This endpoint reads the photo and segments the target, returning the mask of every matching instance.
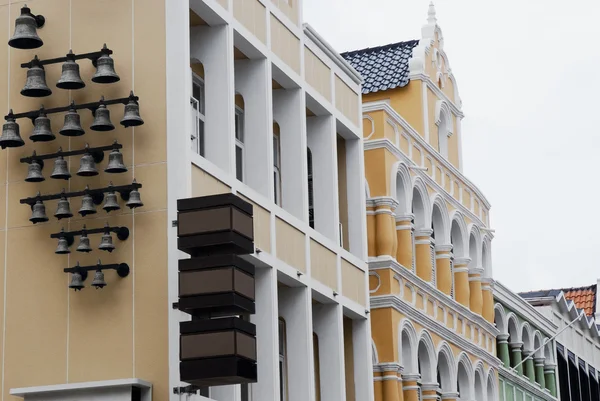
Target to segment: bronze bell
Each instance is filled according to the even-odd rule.
[[[68,241],[65,236],[64,233],[64,228],[61,228],[61,236],[60,236],[58,241],[58,245],[55,251],[55,254],[69,254],[70,252]]]
[[[74,291],[79,291],[85,287],[84,285],[82,276],[80,272],[73,272],[72,275],[72,279],[70,285],[69,283],[69,288],[76,290]],[[77,267],[79,267],[79,262],[77,262]]]
[[[31,14],[31,10],[25,5],[21,9],[21,13],[19,17],[17,17],[15,24],[15,30],[14,34],[8,43],[11,47],[19,49],[34,49],[42,46],[43,42],[37,34],[37,28],[41,28],[44,24],[44,16],[35,16]]]
[[[67,162],[61,154],[55,160],[54,164],[54,168],[52,173],[50,177],[54,179],[61,179],[68,180],[71,176],[71,175],[68,169]],[[62,152],[62,148],[59,148],[59,153]]]
[[[51,121],[47,116],[45,112],[43,106],[40,110],[39,115],[34,121],[34,128],[32,133],[29,138],[34,142],[44,142],[51,141],[55,139],[55,135],[51,132]]]
[[[44,97],[49,96],[53,93],[46,83],[45,70],[43,66],[39,64],[39,60],[36,55],[31,66],[27,71],[27,78],[26,83],[24,87],[21,91],[21,95],[28,97]]]
[[[46,222],[49,220],[46,214],[45,207],[45,206],[42,201],[38,199],[32,208],[32,214],[29,220],[34,224],[42,222]],[[38,196],[40,195],[38,191]]]
[[[64,123],[63,128],[58,132],[62,135],[67,136],[80,136],[85,134],[85,132],[81,126],[80,121],[80,117],[75,108],[74,107],[74,103],[71,103],[71,107],[64,117]]]
[[[19,126],[15,121],[12,110],[11,109],[5,123],[3,124],[2,133],[0,137],[0,147],[3,149],[9,147],[19,147],[24,145],[24,142],[20,135],[20,131]]]
[[[117,149],[113,149],[109,155],[109,161],[104,171],[107,173],[122,173],[127,171],[127,167],[123,164],[123,156],[121,152]]]
[[[64,218],[69,218],[73,217],[73,215],[70,209],[70,204],[68,200],[65,196],[64,194],[65,190],[63,189],[61,194],[61,198],[59,200],[57,205],[57,209],[54,215],[58,220],[60,220]]]
[[[106,251],[111,252],[115,249],[112,236],[110,232],[108,224],[105,227],[105,231],[103,235],[102,234],[101,242],[98,249]]]
[[[145,123],[140,116],[139,111],[139,103],[135,100],[133,92],[130,92],[129,100],[124,109],[124,117],[119,123],[125,127],[130,127],[139,126]]]
[[[126,206],[130,207],[131,209],[144,206],[141,200],[140,193],[137,189],[133,189],[129,194],[129,198],[126,203]],[[133,183],[134,184],[138,183],[137,182],[134,178]]]
[[[104,103],[104,97],[102,97],[100,101],[99,107],[95,110],[94,115],[94,120],[90,128],[91,130],[98,131],[110,131],[115,129],[115,127],[110,120],[110,112]]]
[[[81,252],[88,253],[92,251],[92,249],[90,245],[89,236],[88,238],[87,233],[85,225],[84,225],[80,239],[78,247],[77,246],[76,251]]]
[[[28,173],[26,178],[25,179],[26,182],[41,182],[45,180],[45,179],[42,174],[42,168],[40,164],[37,160],[34,159],[29,165],[28,168]],[[33,154],[35,157],[35,150]]]
[[[80,167],[76,174],[80,176],[89,177],[98,175],[99,173],[96,168],[96,164],[94,159],[92,155],[88,152],[81,157],[80,163]],[[89,147],[86,145],[86,149]]]
[[[76,62],[72,50],[69,50],[69,52],[66,57],[67,57],[67,61],[64,62],[62,66],[62,74],[56,85],[59,89],[74,90],[81,89],[86,86],[80,75],[80,67]]]
[[[117,200],[116,192],[112,191],[106,194],[105,203],[103,207],[103,209],[107,212],[115,211],[120,209],[120,206]]]
[[[79,213],[83,217],[87,216],[85,215],[93,214],[97,213],[95,204],[94,204],[92,196],[88,193],[86,193],[82,198],[82,205],[79,211]]]
[[[94,278],[91,284],[91,286],[95,287],[97,289],[101,289],[107,285],[107,284],[104,278],[104,273],[99,267],[98,270],[96,270]]]
[[[109,54],[105,53],[95,61],[96,68],[97,68],[96,72],[92,78],[92,82],[103,84],[108,84],[118,82],[120,78],[115,71],[114,66],[114,61]],[[102,51],[108,50],[105,43],[104,45]]]

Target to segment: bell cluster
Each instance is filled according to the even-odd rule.
[[[56,139],[48,114],[64,113],[64,123],[58,134],[69,137],[83,136],[85,132],[82,126],[79,111],[86,109],[92,112],[94,118],[89,130],[103,132],[115,130],[115,125],[111,122],[109,105],[124,104],[124,113],[120,123],[125,128],[145,124],[139,113],[139,98],[131,92],[128,97],[106,100],[103,96],[96,102],[81,104],[70,103],[66,106],[46,109],[43,105],[37,110],[20,113],[9,112],[2,127],[0,145],[2,149],[25,146],[17,119],[29,118],[34,126],[29,138],[33,142],[48,142]],[[21,68],[27,68],[26,83],[20,92],[23,97],[49,97],[53,92],[47,84],[45,66],[62,63],[62,74],[54,86],[63,90],[81,90],[87,86],[81,75],[78,60],[88,59],[96,69],[90,81],[99,84],[112,84],[120,81],[110,49],[105,44],[99,51],[77,55],[71,50],[63,57],[42,60],[36,55],[30,62],[21,64]],[[69,199],[81,197],[81,206],[77,212],[83,217],[97,213],[97,207],[104,202],[102,209],[108,213],[121,209],[117,193],[130,209],[143,206],[139,190],[142,186],[134,178],[132,184],[116,186],[111,182],[107,187],[91,189],[87,184],[84,190],[68,192],[64,189],[59,193],[43,195],[39,192],[33,197],[21,199],[19,203],[30,205],[32,213],[29,220],[34,224],[49,221],[44,201],[58,200],[57,207],[54,217],[59,220],[73,217]],[[45,181],[43,170],[45,160],[54,159],[54,165],[50,179],[70,180],[71,175],[66,157],[81,155],[79,168],[75,174],[84,177],[93,177],[99,174],[97,165],[103,161],[105,152],[109,152],[108,162],[103,171],[110,174],[125,173],[127,169],[120,151],[123,146],[116,141],[110,146],[90,147],[87,143],[83,149],[64,151],[60,147],[56,153],[39,155],[34,151],[31,156],[20,158],[21,163],[28,163],[26,182],[36,183]],[[116,248],[113,239],[114,233],[121,242],[129,238],[129,229],[125,227],[112,227],[107,224],[101,229],[88,229],[84,224],[82,230],[65,232],[64,228],[58,233],[52,234],[51,238],[59,239],[55,254],[70,254],[75,236],[80,238],[75,251],[86,253],[93,251],[89,235],[101,234],[98,250],[112,252]],[[44,45],[36,30],[43,27],[46,21],[43,16],[33,14],[25,4],[16,20],[14,33],[8,42],[9,46],[18,49],[35,49]],[[82,290],[89,271],[96,272],[91,285],[97,289],[107,286],[104,276],[104,270],[115,270],[119,277],[126,277],[130,270],[126,263],[103,265],[99,259],[95,266],[81,266],[78,261],[76,266],[63,270],[71,275],[70,289]]]

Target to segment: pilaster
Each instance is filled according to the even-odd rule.
[[[413,252],[414,232],[414,215],[401,216],[396,216],[395,220],[396,222],[396,228],[397,246],[396,259],[401,265],[410,270],[413,268],[413,260],[414,256]]]
[[[502,362],[505,368],[510,369],[510,354],[508,342],[509,334],[499,334],[497,337],[497,356]]]
[[[426,229],[418,229],[415,233],[415,238],[416,264],[417,264],[416,268],[417,276],[428,282],[432,282],[432,258],[431,247],[434,240],[431,236],[434,230],[425,228]]]
[[[398,205],[398,202],[394,199],[389,197],[372,198],[375,206],[375,224],[376,240],[375,244],[376,252],[376,256],[388,256],[395,259],[397,247],[397,239],[395,234],[395,218],[393,212]]]
[[[535,359],[534,357],[535,373],[535,379],[537,383],[542,387],[540,388],[544,388],[546,387],[545,380],[545,375],[544,366],[545,358],[541,357],[536,357]]]
[[[521,342],[512,342],[509,344],[511,351],[511,366],[513,367],[518,365],[517,369],[516,369],[518,374],[523,375],[523,364],[521,364],[522,360],[522,352],[521,347],[522,349],[523,343]]]
[[[452,245],[435,245],[436,263],[436,284],[438,289],[447,295],[450,296],[452,292],[452,276],[451,265],[452,253],[451,255]]]
[[[479,267],[475,267],[468,270],[469,290],[470,290],[469,303],[470,310],[478,315],[482,315],[483,307],[483,300],[481,278],[483,272],[483,268]]]
[[[494,322],[494,310],[493,287],[493,282],[491,278],[481,278],[481,285],[483,300],[482,316],[489,322],[493,324]]]
[[[470,289],[469,282],[468,265],[471,259],[467,257],[461,257],[459,258],[455,258],[453,270],[455,287],[455,299],[464,306],[468,308],[470,307]]]
[[[523,354],[527,358],[523,364],[524,366],[524,373],[527,378],[532,382],[535,382],[535,368],[531,350],[524,350]]]
[[[418,382],[420,378],[420,374],[416,373],[408,373],[403,375],[403,380],[402,378],[403,385],[403,389],[404,401],[419,401],[419,395],[420,387]]]
[[[546,390],[547,388],[554,397],[558,396],[557,395],[556,378],[556,365],[552,364],[546,364],[544,367],[545,384]]]

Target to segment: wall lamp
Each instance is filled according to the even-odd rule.
[[[87,278],[89,271],[95,271],[95,275],[91,285],[97,289],[100,289],[108,285],[104,279],[104,270],[115,270],[119,277],[123,278],[129,276],[130,268],[126,263],[102,265],[101,261],[99,259],[97,265],[87,266],[81,266],[77,261],[77,265],[71,268],[66,268],[62,271],[72,274],[71,283],[69,284],[69,288],[79,291],[85,287],[84,282]]]
[[[128,238],[130,233],[128,228],[116,226],[112,227],[107,224],[103,228],[91,229],[87,229],[85,225],[83,226],[82,230],[65,232],[63,227],[59,233],[51,234],[51,238],[58,239],[58,245],[55,251],[56,254],[68,254],[72,251],[68,248],[73,245],[75,236],[80,236],[80,241],[76,251],[81,252],[91,252],[92,248],[90,247],[88,235],[102,233],[103,235],[98,249],[112,252],[115,248],[111,233],[115,233],[120,241],[124,241]]]

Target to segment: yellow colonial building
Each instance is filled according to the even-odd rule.
[[[496,400],[499,362],[496,356],[496,329],[494,320],[490,247],[493,236],[488,227],[490,204],[478,188],[464,176],[462,162],[461,123],[463,116],[458,89],[444,47],[444,39],[431,3],[427,23],[423,28],[420,39],[349,52],[342,55],[363,77],[363,128],[367,185],[367,220],[375,401],[414,401],[424,399],[463,400]]]

